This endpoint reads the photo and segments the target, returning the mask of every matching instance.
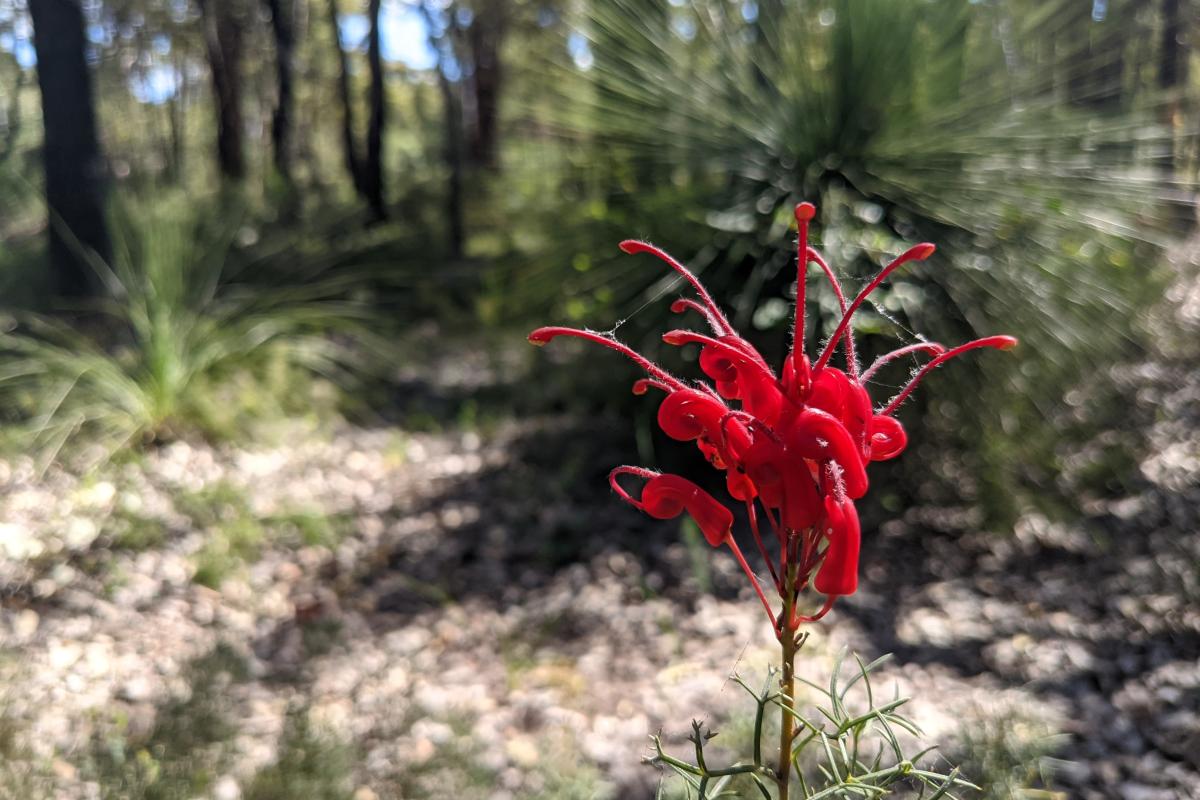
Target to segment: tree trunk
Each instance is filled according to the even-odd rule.
[[[385,80],[382,61],[379,19],[382,0],[370,0],[369,13],[371,26],[368,43],[368,57],[370,77],[369,99],[370,115],[368,126],[366,157],[363,183],[367,201],[376,220],[384,220],[388,216],[384,201],[383,171],[382,166],[383,134],[386,121]]]
[[[179,83],[169,102],[171,141],[171,149],[170,170],[173,180],[178,183],[182,183],[184,177],[185,131],[185,95],[188,80],[184,71],[184,64],[182,59],[177,53],[173,61],[176,73],[179,77]]]
[[[465,236],[464,232],[462,179],[463,167],[462,161],[461,106],[455,94],[454,88],[439,65],[438,78],[444,106],[444,140],[445,156],[449,170],[447,202],[449,256],[456,259],[462,256]]]
[[[50,216],[50,252],[57,291],[65,295],[86,295],[96,282],[95,272],[87,266],[85,251],[90,250],[106,261],[111,253],[104,213],[104,166],[99,144],[91,80],[85,56],[84,16],[77,0],[30,0],[28,5],[33,24],[39,86],[42,97],[46,198]]]
[[[1184,85],[1187,78],[1187,67],[1186,50],[1182,43],[1183,27],[1181,16],[1181,0],[1162,0],[1162,15],[1163,25],[1161,33],[1159,56],[1158,83],[1161,88],[1168,90]]]
[[[448,29],[439,37],[432,33],[439,29],[434,11],[428,2],[421,2],[419,8],[425,20],[430,44],[437,54],[436,68],[443,109],[443,153],[448,170],[447,199],[446,203],[448,247],[450,257],[456,259],[462,256],[465,237],[464,230],[462,191],[463,163],[462,105],[454,84],[449,78],[447,73],[454,46]],[[452,11],[450,19],[453,26]]]
[[[204,24],[205,39],[217,112],[217,151],[219,168],[223,176],[232,180],[241,180],[245,175],[245,161],[243,147],[243,121],[241,103],[242,20],[236,5],[239,0],[200,0]]]
[[[328,0],[328,8],[330,24],[338,61],[338,88],[342,106],[342,130],[344,161],[356,193],[365,196],[363,169],[355,137],[353,104],[351,95],[348,58],[341,42],[337,0]]]
[[[503,75],[500,53],[506,21],[503,0],[484,0],[468,31],[468,38],[474,70],[471,78],[475,104],[475,121],[470,144],[470,155],[473,164],[489,169],[498,169],[498,117]]]
[[[1170,152],[1160,161],[1167,190],[1181,178],[1177,173],[1179,161],[1184,161],[1185,125],[1185,106],[1181,97],[1182,91],[1188,84],[1188,48],[1184,45],[1185,25],[1181,9],[1186,0],[1163,0],[1161,8],[1163,26],[1159,43],[1158,84],[1166,96],[1163,112],[1164,123],[1171,132],[1172,138]],[[1172,205],[1172,218],[1180,230],[1185,230],[1195,223],[1196,210],[1190,197]]]
[[[287,183],[291,184],[292,134],[294,102],[295,7],[293,0],[264,0],[270,14],[276,53],[276,70],[277,96],[272,122],[273,157],[276,170]]]

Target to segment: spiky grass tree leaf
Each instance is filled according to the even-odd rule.
[[[652,199],[669,187],[703,207],[697,213],[678,201],[674,211],[688,216],[693,265],[718,294],[740,293],[735,315],[761,324],[766,347],[786,340],[787,319],[764,312],[789,289],[789,254],[773,244],[788,223],[787,209],[799,199],[819,200],[827,232],[821,245],[851,266],[851,281],[916,239],[946,242],[937,258],[897,280],[858,321],[866,358],[880,348],[881,337],[911,339],[916,329],[948,344],[991,332],[999,325],[1020,330],[1027,345],[1022,358],[989,373],[989,384],[1005,391],[979,392],[983,376],[968,369],[944,378],[956,385],[927,417],[939,418],[939,441],[957,440],[985,487],[963,485],[953,462],[934,470],[961,492],[993,496],[1001,509],[1021,482],[1044,490],[1054,482],[1056,436],[1047,435],[1062,413],[1065,388],[1146,345],[1139,313],[1160,294],[1162,251],[1174,232],[1181,186],[1170,167],[1176,130],[1162,124],[1160,97],[1140,90],[1138,68],[1150,55],[1135,48],[1136,37],[1154,23],[1143,10],[1110,8],[1107,20],[1092,20],[1087,5],[1067,1],[971,4],[955,0],[830,0],[742,5],[714,0],[690,0],[666,5],[635,0],[595,0],[578,24],[594,55],[585,98],[571,107],[575,123],[628,156],[633,167],[624,185],[630,207],[644,209],[636,235],[678,234]],[[671,287],[647,272],[636,296],[611,298],[651,327],[641,303]],[[596,285],[618,286],[614,272],[593,276]],[[902,366],[879,379],[902,384]],[[1008,430],[1003,438],[988,426],[993,417]],[[837,309],[813,308],[831,320]]]
[[[183,200],[149,206],[119,207],[114,215],[114,263],[95,265],[109,292],[78,325],[35,314],[14,318],[0,330],[0,411],[17,419],[44,465],[58,456],[67,443],[79,443],[78,454],[86,465],[106,459],[125,446],[188,433],[229,433],[223,390],[237,375],[253,375],[257,381],[274,365],[345,384],[355,362],[345,337],[367,337],[369,313],[361,304],[343,299],[345,287],[334,281],[317,280],[271,289],[241,287],[227,280],[226,259],[236,226],[228,216],[205,209],[193,212]]]

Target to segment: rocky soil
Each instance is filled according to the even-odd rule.
[[[682,542],[676,524],[648,521],[610,498],[603,478],[628,435],[601,422],[545,417],[486,430],[420,433],[389,427],[289,432],[273,445],[215,448],[178,442],[83,480],[58,471],[39,476],[27,461],[0,462],[0,797],[305,797],[651,798],[660,775],[640,763],[649,734],[662,730],[675,748],[695,716],[736,738],[748,699],[727,677],[734,670],[758,682],[773,654],[773,640],[732,559]],[[974,531],[969,509],[919,508],[882,524],[864,543],[864,587],[815,629],[803,656],[803,674],[824,681],[836,652],[846,646],[868,658],[894,652],[881,681],[915,697],[910,716],[995,797],[1021,796],[1018,786],[1044,786],[1061,798],[1200,798],[1200,378],[1183,368],[1148,367],[1127,377],[1131,390],[1158,409],[1150,453],[1126,496],[1094,502],[1086,519],[1067,526],[1027,513],[1008,537]]]

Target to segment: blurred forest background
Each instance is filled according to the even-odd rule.
[[[657,434],[652,408],[627,390],[636,372],[607,352],[528,349],[523,334],[540,323],[590,325],[656,355],[679,281],[615,247],[622,238],[650,238],[694,268],[745,334],[773,358],[787,345],[794,284],[793,204],[817,203],[816,244],[853,286],[914,241],[937,242],[937,256],[889,282],[855,321],[865,360],[901,342],[1013,333],[1023,341],[1013,356],[968,358],[937,374],[902,416],[914,445],[878,471],[865,519],[864,588],[814,641],[813,670],[836,647],[897,654],[896,678],[932,701],[922,720],[993,797],[1193,797],[1200,780],[1200,541],[1200,404],[1196,186],[1200,175],[1200,4],[1181,0],[0,0],[0,797],[651,797],[657,776],[636,764],[646,734],[705,712],[721,683],[696,685],[696,673],[724,676],[760,637],[731,565],[708,556],[695,531],[636,519],[609,499],[603,474],[626,460],[691,470],[689,455]],[[808,293],[813,344],[837,322],[836,301],[823,291]],[[874,388],[880,400],[905,378],[900,367]]]

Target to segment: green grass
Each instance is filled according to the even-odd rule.
[[[161,547],[166,541],[167,528],[162,520],[146,516],[124,509],[117,509],[105,520],[102,535],[108,538],[113,549],[139,552]]]
[[[229,482],[219,482],[200,490],[178,492],[173,499],[176,510],[189,518],[195,527],[206,532],[206,543],[195,556],[194,581],[217,590],[223,581],[260,557],[267,546],[316,546],[333,548],[352,531],[353,519],[348,515],[326,515],[315,509],[286,510],[268,515],[255,514],[245,491]]]
[[[232,269],[229,253],[237,227],[223,211],[178,195],[151,203],[120,205],[114,215],[115,255],[111,264],[91,261],[108,293],[76,321],[42,315],[21,315],[0,323],[0,409],[24,434],[22,442],[46,463],[68,453],[86,465],[99,463],[124,449],[191,435],[229,437],[244,432],[252,420],[279,416],[290,402],[301,409],[323,403],[307,386],[347,380],[354,360],[346,339],[364,333],[369,315],[362,304],[344,299],[350,289],[344,281],[308,276],[292,284],[257,288]]]
[[[979,795],[979,800],[1036,800],[1057,796],[1050,790],[1053,785],[1054,754],[1063,745],[1063,737],[1044,723],[1015,712],[1010,711],[972,721],[961,728],[956,758],[964,773],[974,777],[983,790]]]
[[[249,672],[247,662],[231,647],[221,644],[206,655],[190,663],[185,672],[188,690],[159,709],[153,729],[139,739],[131,740],[124,734],[125,721],[118,719],[112,729],[94,739],[90,753],[82,767],[82,775],[99,783],[103,800],[184,800],[203,795],[229,764],[232,756],[231,741],[238,731],[230,718],[228,686],[248,680]]]
[[[305,708],[289,709],[285,723],[276,763],[262,770],[253,778],[244,795],[245,800],[348,800],[353,792],[352,772],[357,759],[353,748],[332,735],[321,731],[314,727]]]
[[[245,564],[257,560],[268,539],[268,532],[260,519],[251,510],[249,500],[246,494],[231,484],[222,482],[196,492],[181,492],[175,498],[176,510],[190,518],[195,526],[205,531],[207,537],[204,545],[195,556],[194,582],[218,590],[224,580],[241,569]]]

